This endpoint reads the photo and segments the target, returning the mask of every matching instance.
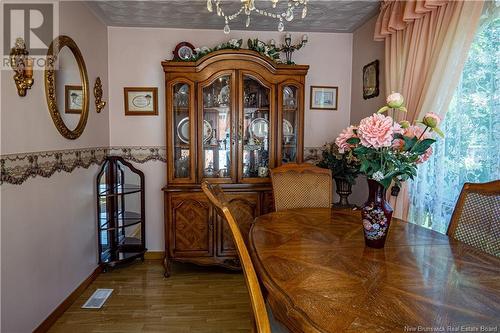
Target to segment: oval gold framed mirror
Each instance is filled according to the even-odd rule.
[[[45,70],[45,91],[48,108],[52,119],[57,129],[65,138],[75,140],[83,133],[87,122],[89,110],[89,85],[87,71],[83,57],[77,45],[73,39],[67,36],[58,36],[52,42],[47,53],[47,62]]]

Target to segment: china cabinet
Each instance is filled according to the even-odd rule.
[[[97,199],[98,233],[99,264],[103,265],[104,269],[139,258],[144,259],[145,247],[145,237],[144,174],[120,157],[111,156],[106,158],[97,177]]]
[[[168,61],[162,62],[166,82],[167,184],[163,189],[165,204],[165,275],[170,276],[170,265],[173,260],[190,262],[203,265],[219,265],[238,270],[239,264],[230,233],[199,187],[203,180],[220,183],[230,200],[240,208],[238,214],[244,214],[250,222],[255,217],[273,210],[269,169],[288,162],[303,162],[304,84],[308,66],[277,64],[253,51],[247,50],[221,50],[209,54],[194,62]],[[250,226],[241,226],[244,231]]]

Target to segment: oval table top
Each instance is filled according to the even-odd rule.
[[[485,253],[433,231],[393,218],[384,250],[365,247],[359,211],[344,211],[321,208],[308,209],[296,209],[268,214],[258,217],[251,229],[249,247],[256,270],[267,291],[267,298],[275,317],[293,332],[410,332],[425,328],[461,331],[461,326],[479,332],[481,327],[498,327],[500,323],[500,259]]]

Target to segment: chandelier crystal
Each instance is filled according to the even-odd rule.
[[[225,21],[225,25],[223,30],[225,34],[229,34],[230,30],[229,23],[242,14],[247,15],[245,25],[248,28],[251,22],[250,16],[254,12],[260,15],[270,17],[278,21],[277,30],[280,32],[284,31],[285,27],[284,18],[287,22],[291,22],[294,18],[294,9],[300,10],[299,6],[302,7],[301,12],[301,18],[304,19],[307,14],[307,4],[308,0],[281,0],[287,2],[287,9],[282,12],[273,12],[256,8],[255,4],[255,0],[241,0],[241,6],[239,10],[234,13],[229,15],[225,13],[222,7],[222,0],[207,0],[207,10],[210,12],[214,12],[214,5],[215,7],[215,13],[219,16],[224,17]],[[280,0],[269,0],[272,4],[272,8],[276,8]]]

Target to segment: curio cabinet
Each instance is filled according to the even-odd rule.
[[[194,62],[168,61],[161,62],[165,76],[166,101],[167,185],[163,188],[165,204],[165,276],[170,275],[170,265],[173,260],[183,261],[206,265],[219,265],[235,269],[239,268],[236,252],[229,231],[201,190],[200,185],[203,180],[220,184],[230,200],[239,207],[238,211],[250,221],[257,216],[273,210],[273,203],[269,169],[288,162],[303,162],[304,87],[308,66],[277,64],[251,50],[221,50],[213,52]],[[244,230],[248,230],[249,226],[239,226]]]
[[[105,160],[97,177],[97,200],[98,234],[99,263],[106,268],[125,262],[140,258],[144,261],[145,245],[144,174],[121,157],[110,156]]]

